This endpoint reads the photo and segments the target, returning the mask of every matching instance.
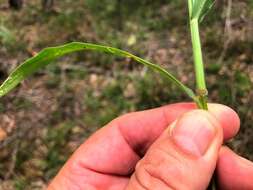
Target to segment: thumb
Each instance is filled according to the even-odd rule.
[[[222,129],[220,125],[213,115],[206,111],[195,110],[185,114],[171,125],[169,127],[156,141],[150,148],[144,157],[137,163],[135,171],[130,180],[126,190],[145,190],[149,189],[156,190],[204,190],[207,188],[215,168],[219,150],[221,146],[223,139]]]

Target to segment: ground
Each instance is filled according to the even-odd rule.
[[[36,73],[8,95],[0,100],[0,190],[43,189],[75,149],[93,132],[114,118],[128,112],[156,107],[171,103],[190,100],[173,85],[146,68],[130,60],[89,52],[81,52],[73,55],[64,57]],[[190,86],[194,88],[194,76],[192,62],[192,55],[188,24],[187,9],[185,1],[153,0],[144,0],[140,1],[128,0],[127,4],[119,0],[102,1],[88,0],[81,0],[71,1],[67,0],[57,1],[51,12],[42,10],[39,0],[27,1],[22,10],[16,11],[9,9],[6,0],[0,0],[0,81],[2,82],[15,67],[27,58],[32,56],[45,47],[63,44],[72,41],[93,42],[122,48],[165,67]],[[218,102],[228,105],[236,110],[241,118],[241,130],[238,136],[227,144],[236,151],[247,158],[253,160],[253,44],[253,10],[253,4],[249,1],[233,1],[227,0],[217,2],[215,8],[201,26],[201,33],[209,94],[209,102]]]

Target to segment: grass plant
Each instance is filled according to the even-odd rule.
[[[86,50],[90,51],[101,52],[118,56],[132,59],[138,63],[140,63],[157,72],[162,75],[168,80],[173,83],[177,86],[179,90],[188,95],[190,99],[194,101],[199,109],[208,110],[207,101],[208,91],[206,86],[204,66],[203,61],[201,44],[199,26],[213,5],[215,0],[188,0],[189,16],[189,23],[191,34],[194,63],[196,82],[196,89],[191,89],[181,82],[172,74],[168,71],[162,67],[147,60],[141,58],[126,51],[119,49],[113,47],[95,44],[79,42],[72,42],[61,46],[53,47],[46,48],[33,57],[25,61],[17,67],[1,85],[0,88],[0,98],[6,95],[20,83],[24,80],[30,76],[35,72],[49,64],[58,58],[71,53]],[[213,185],[212,189],[216,188]]]

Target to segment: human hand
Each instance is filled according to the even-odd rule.
[[[217,172],[220,189],[225,190],[249,190],[253,189],[253,163],[241,158],[226,148],[222,146],[223,140],[227,140],[231,138],[238,132],[240,123],[238,116],[234,111],[227,107],[221,105],[213,104],[209,104],[209,112],[198,110],[194,110],[196,105],[189,103],[179,103],[151,110],[127,114],[114,120],[91,136],[73,155],[50,184],[47,190],[144,190],[148,189],[157,190],[169,190],[173,189],[184,190],[203,190],[207,188],[216,166],[218,159]]]

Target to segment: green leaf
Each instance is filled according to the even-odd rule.
[[[103,52],[111,54],[118,56],[131,58],[137,62],[142,64],[148,67],[153,70],[158,71],[162,75],[172,82],[173,82],[184,92],[190,97],[195,100],[195,95],[192,90],[187,87],[178,80],[171,74],[166,70],[158,65],[152,63],[148,61],[134,55],[128,52],[115,48],[107,46],[78,42],[73,42],[61,46],[53,47],[46,48],[39,53],[34,57],[27,60],[16,68],[4,82],[0,87],[0,97],[4,96],[14,88],[22,81],[41,68],[47,65],[54,60],[67,54],[74,52],[85,50],[89,50]]]
[[[192,13],[193,3],[194,0],[188,0],[188,4],[190,19],[192,17]]]
[[[190,13],[191,19],[196,19],[201,22],[206,15],[212,7],[214,5],[215,1],[216,0],[191,0],[192,4],[191,3],[192,11]]]

